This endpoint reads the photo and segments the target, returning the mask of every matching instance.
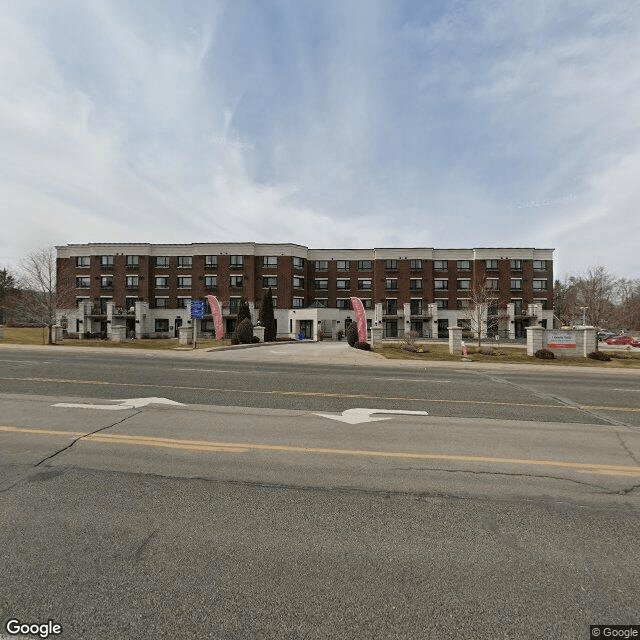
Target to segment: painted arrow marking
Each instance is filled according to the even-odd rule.
[[[184,406],[184,404],[164,398],[154,397],[142,398],[124,399],[117,401],[119,404],[93,404],[71,403],[59,403],[52,405],[53,407],[79,408],[105,410],[116,410],[133,409],[155,404],[160,404],[176,406]]]
[[[429,414],[425,411],[392,410],[359,408],[354,408],[343,411],[340,415],[333,414],[315,413],[315,415],[351,424],[357,424],[366,422],[381,421],[391,419],[386,417],[372,417],[372,414],[414,415],[418,415],[425,416]]]

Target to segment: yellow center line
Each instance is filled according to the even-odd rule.
[[[320,392],[289,391],[279,390],[255,390],[205,387],[142,383],[129,383],[89,380],[61,379],[34,377],[0,377],[0,380],[13,380],[70,384],[150,388],[195,391],[217,392],[239,394],[252,394],[278,396],[291,396],[354,399],[400,401],[412,401],[424,403],[461,404],[541,408],[548,409],[552,408],[579,411],[583,409],[635,412],[640,412],[640,408],[586,406],[559,404],[525,403],[478,400],[454,399],[437,399],[422,397],[417,398],[405,396],[390,396]]]
[[[8,426],[0,426],[0,432],[7,432],[41,435],[58,436],[63,435],[76,437],[81,436],[83,440],[106,444],[136,445],[207,452],[240,453],[251,451],[360,457],[438,461],[475,464],[547,467],[566,469],[582,473],[593,473],[601,475],[635,477],[640,475],[640,467],[635,466],[613,465],[597,463],[586,463],[557,460],[548,460],[445,454],[441,453],[339,449],[318,447],[305,447],[244,442],[239,443],[176,439],[159,437],[98,433],[89,435],[75,432],[23,428]]]

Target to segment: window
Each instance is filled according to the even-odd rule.
[[[448,301],[448,299],[436,299],[436,305],[437,309],[445,310],[449,308]]]
[[[100,257],[100,263],[101,267],[112,267],[114,264],[114,259],[113,255],[104,255]]]
[[[447,271],[448,269],[448,261],[446,260],[435,260],[434,263],[434,270],[437,271]]]
[[[388,290],[397,290],[398,288],[398,279],[396,278],[387,278],[385,281],[385,288]]]
[[[304,298],[300,297],[294,297],[293,300],[293,308],[302,308],[304,305]]]
[[[510,289],[513,291],[522,290],[522,279],[518,278],[515,278],[510,280]]]
[[[471,286],[471,282],[470,279],[458,279],[457,282],[457,289],[459,290],[466,291],[470,290]]]
[[[522,315],[523,307],[523,303],[522,299],[512,299],[511,301],[514,305],[514,315]]]
[[[136,297],[126,297],[125,302],[125,309],[130,312],[135,310],[135,305],[137,301],[138,303],[138,298]]]
[[[315,279],[314,282],[314,288],[317,290],[327,290],[328,288],[328,279]]]
[[[321,260],[323,261],[315,261],[314,263],[314,267],[316,271],[327,271],[328,269],[328,261]]]
[[[370,310],[373,308],[372,301],[371,299],[361,299],[361,301],[365,310]]]
[[[336,262],[337,270],[338,271],[349,271],[350,267],[350,261],[346,260],[339,260]]]
[[[458,271],[467,271],[471,270],[471,262],[468,260],[458,260],[457,263],[457,267]]]
[[[533,279],[533,290],[536,291],[546,291],[547,289],[547,280],[545,279]]]
[[[547,310],[548,308],[548,300],[546,299],[534,299],[534,303],[540,305],[540,306],[542,310]]]
[[[304,278],[295,276],[293,278],[293,287],[299,289],[303,289],[305,285],[304,284]]]
[[[155,277],[155,287],[158,288],[169,288],[169,277],[165,276],[161,276],[159,277]]]
[[[340,290],[350,289],[350,279],[337,279],[336,282],[336,288]]]
[[[534,271],[543,271],[547,270],[547,261],[545,260],[534,260],[533,263],[533,267]]]
[[[436,279],[434,282],[434,288],[437,290],[448,290],[448,280],[444,279]]]
[[[229,312],[232,314],[237,314],[241,298],[237,297],[231,297],[229,303]]]
[[[328,306],[328,300],[325,298],[315,298],[312,304],[313,307],[320,308],[327,308]]]
[[[205,266],[214,269],[216,269],[218,264],[218,257],[214,255],[206,255],[205,258]]]
[[[192,277],[190,276],[181,276],[183,277],[178,277],[178,288],[191,288],[192,286]]]
[[[410,290],[415,291],[422,291],[423,287],[423,284],[422,279],[416,279],[412,278],[411,280],[410,278]]]
[[[304,266],[304,259],[299,257],[293,257],[293,267],[296,268],[303,268]]]
[[[76,277],[76,287],[79,288],[89,288],[90,286],[90,278],[88,277]]]
[[[158,309],[164,309],[169,308],[169,299],[166,297],[156,297],[154,303],[155,308]]]
[[[169,330],[169,320],[167,319],[156,319],[155,322],[155,331],[158,332],[168,332]]]
[[[189,309],[191,304],[191,298],[189,297],[178,297],[178,308],[183,309]]]
[[[397,300],[395,299],[387,299],[385,302],[385,309],[386,315],[397,315]]]
[[[370,279],[358,279],[358,289],[361,290],[371,290],[372,288],[372,280]]]
[[[242,275],[238,275],[240,276],[230,276],[230,286],[233,287],[238,288],[242,288],[244,279]]]
[[[497,300],[492,300],[488,302],[487,311],[487,315],[490,316],[497,316],[498,314],[498,304]]]
[[[470,307],[470,300],[468,299],[458,299],[457,303],[457,307],[459,310],[463,310],[471,308]]]
[[[413,259],[415,260],[410,260],[410,268],[412,271],[421,270],[422,268],[422,260],[420,259]]]
[[[76,258],[76,267],[85,268],[91,267],[90,266],[90,256],[79,256],[77,257]]]
[[[277,288],[277,277],[275,276],[268,276],[262,278],[262,287],[265,288],[274,287],[272,288]]]
[[[350,309],[351,305],[350,303],[350,299],[348,299],[340,298],[336,300],[336,305],[338,309],[344,309],[342,310]]]
[[[236,269],[237,268],[242,268],[244,264],[244,261],[243,256],[237,255],[234,255],[230,256],[230,268]]]
[[[183,268],[191,268],[193,260],[191,256],[179,256],[178,259],[178,267]]]
[[[423,309],[423,301],[421,300],[411,300],[410,303],[410,314],[413,315],[422,315]]]
[[[521,271],[522,269],[522,260],[516,259],[510,261],[510,269],[513,271]]]
[[[273,304],[273,308],[276,309],[277,307],[277,296],[273,296],[272,299]]]
[[[101,276],[101,287],[102,289],[111,288],[113,287],[113,276]]]
[[[139,277],[137,276],[127,276],[126,279],[126,288],[130,289],[134,288],[138,288],[139,284]]]
[[[100,313],[102,314],[106,314],[107,312],[107,305],[112,302],[112,298],[110,297],[101,297],[99,303]]]
[[[201,331],[204,332],[209,332],[213,333],[215,329],[214,328],[214,322],[211,318],[211,320],[207,319],[202,319],[200,325]]]
[[[205,288],[210,289],[215,289],[217,286],[217,276],[215,275],[209,275],[204,277],[205,284]]]
[[[170,260],[169,256],[156,256],[156,267],[169,267],[170,265]]]
[[[278,259],[277,256],[263,256],[262,259],[262,264],[263,268],[273,268],[277,267],[277,263]]]
[[[485,266],[486,270],[498,270],[498,260],[496,259],[491,259],[489,260],[485,260]]]
[[[496,278],[491,278],[486,280],[486,289],[489,290],[494,291],[498,291],[499,287],[499,280]]]
[[[387,271],[392,270],[397,270],[398,268],[398,260],[392,259],[390,259],[385,261],[385,268]]]
[[[126,266],[129,267],[139,267],[139,262],[140,260],[138,255],[127,255],[126,258]]]
[[[357,266],[358,270],[371,270],[372,268],[372,261],[370,260],[360,260],[357,262]]]

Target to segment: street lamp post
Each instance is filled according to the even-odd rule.
[[[588,308],[587,306],[582,306],[584,307],[580,307],[582,311],[582,325],[583,327],[586,326],[586,312]]]

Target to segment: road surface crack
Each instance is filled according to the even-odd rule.
[[[623,448],[635,463],[640,465],[640,461],[636,458],[635,454],[630,450],[628,446],[619,432],[616,432],[616,435],[620,443]]]
[[[116,426],[137,415],[143,411],[139,410],[113,423],[77,437],[78,438],[73,439],[71,443],[48,456],[44,458],[33,466],[37,467],[48,461],[74,446],[78,441]]]
[[[596,484],[573,479],[568,477],[548,475],[520,473],[516,473],[493,471],[485,471],[458,469],[451,469],[431,467],[393,467],[392,470],[399,471],[427,471],[434,472],[457,473],[475,475],[502,476],[553,480],[569,482],[588,487],[601,490],[604,493],[612,493],[608,488],[601,485]]]
[[[134,559],[136,563],[140,561],[144,552],[149,545],[150,541],[158,534],[159,529],[154,529],[149,535],[144,538],[138,547],[134,555]]]

